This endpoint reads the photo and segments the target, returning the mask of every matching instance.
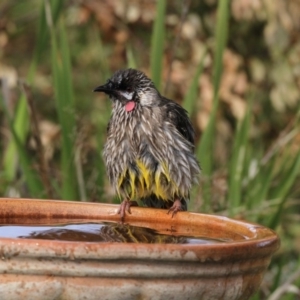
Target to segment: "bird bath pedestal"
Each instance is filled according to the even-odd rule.
[[[94,223],[105,222],[113,225],[103,226],[99,235],[105,236],[106,242],[86,241],[48,240],[33,233],[32,238],[12,237],[0,237],[0,299],[9,300],[81,299],[123,299],[210,299],[248,299],[258,288],[270,262],[271,256],[279,247],[279,239],[273,231],[261,226],[217,216],[185,212],[179,212],[172,218],[164,210],[132,207],[132,214],[126,214],[125,223],[134,226],[129,228],[126,224],[118,224],[120,217],[117,213],[118,205],[47,200],[19,199],[0,198],[0,221],[2,229],[17,226],[32,226],[66,224]],[[164,234],[164,238],[153,241],[146,231],[134,230],[135,226],[147,228]],[[203,242],[194,242],[193,237],[203,237]],[[122,239],[131,242],[120,243]],[[117,241],[111,240],[114,235]]]

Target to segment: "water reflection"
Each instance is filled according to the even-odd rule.
[[[0,237],[9,237],[27,239],[55,240],[68,241],[104,243],[110,242],[121,243],[146,243],[169,244],[211,244],[224,242],[224,240],[218,239],[211,239],[196,237],[191,237],[169,234],[162,234],[155,230],[150,228],[133,226],[128,224],[110,223],[106,222],[104,223],[67,224],[62,225],[42,226],[16,226],[8,225],[0,226]]]

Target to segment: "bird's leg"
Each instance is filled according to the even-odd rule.
[[[183,210],[181,202],[179,199],[176,199],[173,203],[173,204],[170,209],[169,209],[167,214],[170,214],[168,213],[172,212],[172,218],[173,218],[175,214],[179,211],[182,211]]]
[[[130,215],[131,214],[131,210],[130,207],[133,206],[138,206],[138,203],[135,201],[131,201],[127,198],[125,198],[120,205],[119,209],[118,210],[118,214],[120,214],[122,223],[124,220],[125,214],[127,211]]]

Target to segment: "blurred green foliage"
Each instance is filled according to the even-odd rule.
[[[300,266],[300,200],[299,179],[300,159],[299,138],[300,36],[297,30],[300,26],[296,11],[300,12],[300,7],[295,0],[272,2],[265,6],[262,1],[159,1],[98,1],[74,2],[53,0],[37,1],[2,1],[0,5],[0,72],[2,92],[0,109],[2,138],[0,145],[1,160],[0,196],[48,198],[88,201],[118,201],[107,182],[101,154],[110,112],[110,103],[104,96],[92,94],[93,88],[103,82],[117,69],[131,67],[141,69],[151,76],[161,92],[168,86],[166,96],[179,102],[187,109],[194,123],[197,139],[196,152],[202,167],[201,185],[193,189],[189,210],[220,214],[261,223],[276,230],[282,239],[282,246],[273,261],[260,290],[252,299],[294,299],[299,278],[286,282],[287,274],[298,274]]]

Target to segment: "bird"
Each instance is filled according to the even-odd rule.
[[[194,153],[194,130],[186,110],[177,103],[161,95],[151,80],[141,71],[129,68],[116,71],[106,83],[95,88],[93,92],[103,92],[107,94],[112,103],[112,114],[107,126],[107,134],[103,152],[103,157],[110,184],[114,187],[116,192],[122,200],[118,213],[123,221],[127,212],[131,214],[131,207],[138,205],[136,200],[140,199],[144,205],[148,207],[168,209],[167,214],[171,213],[172,219],[177,212],[187,210],[187,203],[192,185],[199,182],[200,166]]]

